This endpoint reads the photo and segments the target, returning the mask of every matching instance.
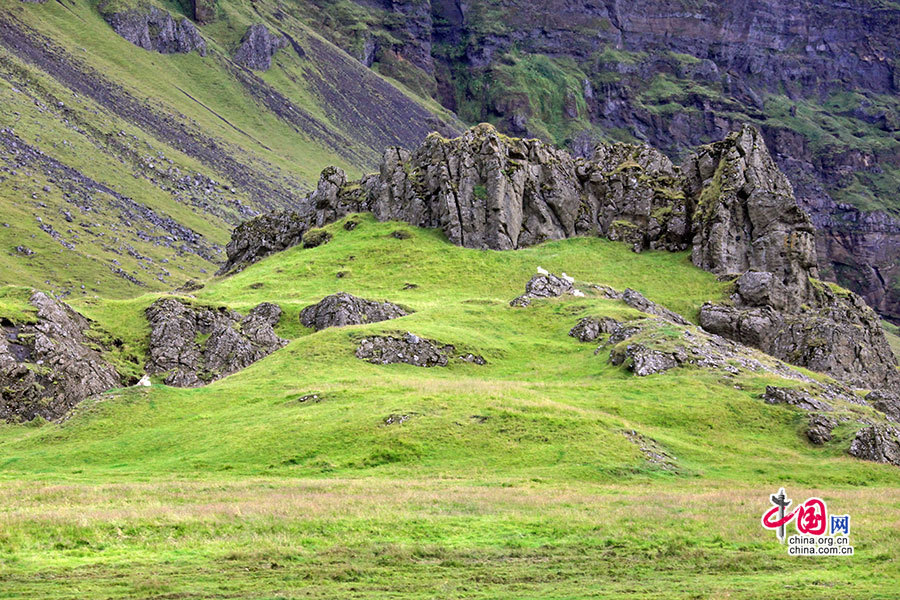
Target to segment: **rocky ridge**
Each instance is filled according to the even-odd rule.
[[[283,36],[274,36],[264,24],[254,24],[248,28],[233,56],[235,62],[253,70],[264,71],[270,69],[272,59],[277,51],[289,44]]]
[[[316,304],[301,310],[300,321],[304,326],[312,328],[318,331],[330,327],[338,327],[386,321],[409,315],[411,311],[400,306],[389,302],[380,302],[363,299],[346,293],[339,293],[328,296]]]
[[[442,229],[452,243],[468,247],[507,250],[575,236],[595,235],[625,242],[635,249],[691,250],[694,265],[736,281],[731,304],[709,304],[703,308],[702,323],[713,332],[756,347],[785,360],[825,372],[860,387],[879,388],[900,386],[896,363],[874,313],[857,295],[818,282],[815,231],[807,214],[797,204],[791,184],[775,164],[758,129],[746,125],[722,141],[699,148],[680,168],[653,148],[620,144],[597,146],[592,159],[579,159],[540,141],[507,138],[488,125],[479,125],[453,140],[432,133],[414,153],[394,147],[385,152],[379,172],[350,183],[340,168],[325,169],[318,185],[300,210],[265,216],[238,227],[228,247],[227,271],[298,242],[305,230],[327,224],[353,212],[371,211],[379,220],[401,220],[417,226]]]
[[[180,387],[198,387],[243,369],[286,345],[288,341],[277,336],[274,331],[282,313],[281,307],[270,303],[263,303],[255,307],[245,317],[230,309],[195,305],[174,297],[164,297],[152,304],[145,312],[150,326],[149,349],[147,372],[152,375],[164,375],[165,384]]]
[[[38,417],[48,420],[58,419],[84,399],[122,385],[122,379],[114,367],[103,358],[98,344],[88,336],[90,322],[67,305],[39,292],[31,294],[30,303],[37,311],[33,322],[15,323],[5,319],[0,319],[0,419],[12,422],[29,421]]]
[[[206,43],[194,24],[189,20],[184,18],[177,20],[169,13],[152,6],[146,9],[135,9],[122,12],[106,12],[103,16],[115,32],[133,44],[144,49],[165,54],[198,52],[202,56],[206,56]]]

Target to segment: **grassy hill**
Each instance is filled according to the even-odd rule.
[[[578,598],[596,596],[764,598],[787,593],[792,598],[890,597],[898,583],[896,531],[900,470],[849,458],[845,453],[854,425],[839,426],[831,443],[815,448],[802,436],[807,414],[793,408],[767,405],[758,397],[767,384],[792,385],[772,376],[744,375],[734,378],[717,371],[687,368],[642,378],[607,362],[609,352],[566,335],[582,315],[629,317],[638,314],[620,302],[588,297],[537,301],[525,309],[508,306],[538,266],[620,289],[629,286],[693,320],[702,301],[722,298],[725,284],[691,265],[687,254],[652,252],[636,255],[624,245],[598,239],[574,239],[514,252],[477,251],[451,246],[439,233],[357,215],[353,232],[335,222],[332,242],[314,249],[292,248],[228,278],[211,280],[191,301],[244,309],[266,300],[286,309],[278,330],[292,344],[239,373],[201,389],[128,388],[85,402],[64,423],[0,428],[0,598],[239,597],[243,598],[358,597]],[[834,511],[851,513],[856,556],[849,558],[791,557],[759,523],[771,493],[783,484],[794,499],[820,494]],[[488,364],[426,369],[405,365],[376,366],[354,358],[355,339],[373,332],[409,331],[483,355]],[[401,303],[417,311],[401,320],[313,332],[297,322],[299,310],[336,291]],[[103,330],[126,341],[117,358],[143,354],[147,332],[142,312],[157,296],[152,294],[125,300],[83,299],[72,303]],[[8,288],[0,297],[3,314],[27,312],[22,293]],[[647,449],[666,458],[649,462]]]

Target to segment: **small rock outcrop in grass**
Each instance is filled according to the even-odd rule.
[[[12,422],[27,421],[37,418],[54,420],[63,416],[82,400],[122,385],[122,379],[114,367],[103,358],[100,347],[86,335],[91,322],[67,305],[39,292],[34,292],[29,301],[37,310],[35,322],[17,324],[7,320],[0,323],[0,419]]]
[[[304,309],[300,315],[300,321],[305,326],[320,330],[330,327],[335,327],[380,322],[406,316],[412,312],[400,306],[389,302],[380,302],[363,299],[344,292],[325,297],[318,303]]]
[[[235,62],[250,69],[261,71],[265,71],[270,68],[272,59],[277,51],[287,45],[287,40],[281,36],[273,35],[264,24],[254,24],[247,29],[233,57]]]
[[[147,8],[134,8],[118,12],[104,12],[104,17],[115,32],[133,44],[144,49],[165,54],[198,52],[202,56],[206,56],[206,43],[194,24],[188,19],[176,19],[169,13],[152,6]]]
[[[529,305],[532,299],[558,297],[568,294],[573,294],[577,291],[572,281],[568,279],[554,275],[550,273],[544,274],[539,273],[531,278],[526,284],[525,289],[525,293],[509,303],[512,306],[524,307]]]
[[[403,363],[421,367],[446,367],[451,360],[455,359],[480,365],[487,364],[482,357],[469,353],[458,357],[454,346],[422,338],[414,334],[408,332],[401,336],[374,336],[363,338],[359,343],[356,353],[356,357],[371,363],[381,365]]]
[[[866,460],[900,466],[900,431],[895,427],[878,425],[874,425],[858,431],[850,446],[849,453],[853,456]]]
[[[162,298],[151,305],[145,312],[151,328],[147,372],[151,374],[164,374],[166,384],[178,387],[198,387],[243,369],[286,345],[287,341],[277,336],[273,328],[279,321],[282,311],[276,304],[263,303],[254,308],[245,316],[228,309],[193,305],[175,298]]]

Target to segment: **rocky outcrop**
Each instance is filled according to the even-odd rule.
[[[419,367],[446,367],[454,359],[479,365],[483,365],[487,362],[480,356],[469,353],[456,356],[455,346],[422,338],[414,334],[408,332],[401,336],[374,336],[361,339],[355,353],[356,357],[371,363],[382,365],[404,363]]]
[[[115,32],[133,44],[147,50],[154,51],[164,54],[197,52],[202,56],[206,56],[206,43],[193,23],[186,19],[177,20],[169,13],[153,6],[146,9],[135,9],[122,12],[104,12],[104,17]]]
[[[767,386],[763,399],[768,404],[785,404],[798,407],[807,411],[821,411],[828,412],[833,410],[832,406],[826,402],[820,399],[813,394],[801,388],[784,388],[773,386]]]
[[[736,281],[731,304],[707,304],[701,312],[701,324],[710,331],[763,350],[780,359],[825,372],[859,387],[879,388],[899,385],[896,364],[874,314],[859,297],[817,281],[815,233],[811,222],[795,200],[791,185],[775,164],[758,129],[746,125],[721,142],[701,147],[678,169],[663,154],[648,147],[620,144],[598,145],[591,160],[578,159],[541,141],[507,138],[488,125],[478,125],[454,140],[431,134],[414,153],[393,147],[385,153],[379,172],[350,183],[340,168],[326,168],[316,189],[297,212],[275,218],[276,234],[261,233],[261,240],[248,240],[246,233],[265,228],[267,216],[245,225],[229,246],[229,266],[255,259],[275,247],[298,242],[297,231],[321,226],[354,212],[370,211],[380,220],[401,220],[417,226],[441,228],[452,243],[468,247],[508,250],[572,236],[596,235],[624,241],[636,251],[647,249],[690,250],[695,265]],[[542,275],[528,284],[536,289],[513,302],[524,305],[533,297],[560,295],[571,282],[559,282]]]
[[[313,328],[318,331],[330,327],[338,327],[379,322],[399,318],[411,314],[408,310],[398,305],[387,302],[380,302],[363,299],[346,293],[338,293],[324,298],[317,304],[307,307],[301,311],[300,320],[304,326]]]
[[[771,273],[748,272],[737,281],[731,305],[706,303],[700,309],[700,324],[706,330],[757,347],[778,358],[822,372],[858,387],[867,388],[896,388],[900,383],[895,358],[881,328],[877,317],[859,296],[835,286],[813,280],[808,296],[796,298],[796,304],[781,304],[777,299],[773,301],[771,291],[778,288],[770,283],[774,278]]]
[[[259,216],[236,227],[226,248],[227,261],[218,274],[232,273],[239,271],[265,257],[275,253],[300,244],[304,233],[309,229],[309,225],[302,215],[293,211],[280,211]]]
[[[198,387],[243,369],[286,345],[287,341],[277,336],[274,331],[282,313],[279,306],[269,303],[263,303],[254,308],[245,316],[223,307],[216,308],[194,305],[180,299],[168,297],[156,301],[145,311],[150,327],[148,373],[155,375],[164,375],[165,384],[180,387]]]
[[[96,342],[87,337],[91,322],[68,306],[40,292],[34,292],[29,300],[37,311],[35,322],[17,324],[5,319],[0,320],[0,419],[12,422],[29,421],[37,417],[49,420],[59,419],[84,399],[122,385],[122,380],[114,367],[104,360]]]
[[[281,36],[273,35],[264,24],[254,24],[248,28],[233,56],[235,62],[250,69],[261,71],[265,71],[270,68],[272,59],[277,51],[287,45],[287,40]]]
[[[559,297],[566,294],[575,295],[584,295],[575,288],[573,279],[564,276],[560,277],[550,273],[544,273],[533,276],[526,284],[525,289],[525,293],[511,301],[509,305],[521,307],[528,306],[533,299]]]
[[[193,11],[193,16],[194,20],[201,24],[207,24],[212,22],[216,19],[217,0],[191,0]]]
[[[900,466],[900,430],[894,427],[879,425],[862,428],[857,433],[849,448],[849,454],[861,459]]]

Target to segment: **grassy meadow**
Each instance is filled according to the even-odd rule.
[[[200,389],[128,388],[84,402],[64,423],[0,426],[0,598],[587,598],[893,598],[899,581],[900,469],[851,459],[845,452],[855,428],[848,423],[827,446],[813,447],[803,436],[807,415],[790,407],[765,405],[759,397],[767,384],[793,385],[770,376],[681,369],[641,379],[607,361],[609,352],[566,335],[585,314],[630,319],[639,314],[619,302],[593,297],[537,301],[525,309],[508,306],[539,266],[593,283],[632,288],[693,320],[702,301],[722,298],[728,285],[691,265],[687,254],[632,253],[625,245],[598,239],[573,239],[509,253],[453,247],[440,233],[355,215],[355,230],[332,224],[333,241],[315,249],[292,248],[228,278],[210,280],[191,301],[246,310],[263,301],[276,302],[286,310],[277,331],[292,344],[239,373]],[[818,494],[835,513],[851,513],[855,557],[793,558],[758,521],[781,485],[798,501]],[[409,331],[483,355],[486,366],[455,362],[445,369],[373,365],[354,358],[355,339],[366,334]],[[142,313],[158,294],[120,300],[81,298],[72,305],[94,320],[98,334],[125,341],[112,359],[137,376],[148,333]],[[338,290],[403,304],[417,312],[395,321],[314,332],[298,324],[299,310]],[[0,294],[3,314],[29,316],[22,289],[8,288]],[[626,433],[636,431],[668,457],[663,464],[650,462]],[[402,423],[386,423],[393,414],[407,417]],[[298,401],[313,393],[320,401]]]

